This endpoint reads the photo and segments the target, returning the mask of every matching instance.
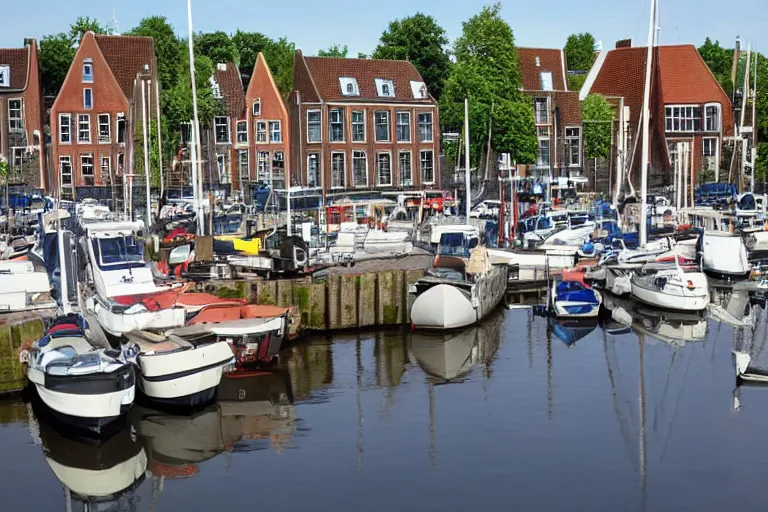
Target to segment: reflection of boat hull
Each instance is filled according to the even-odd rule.
[[[600,294],[594,290],[587,288],[579,283],[575,282],[554,281],[552,285],[551,294],[551,310],[557,318],[570,319],[581,319],[596,318],[599,312],[602,301]]]
[[[733,352],[737,378],[746,381],[751,382],[768,384],[768,371],[759,369],[755,367],[751,366],[751,356],[746,353],[734,350]]]
[[[556,319],[550,318],[550,324],[556,337],[562,341],[568,346],[574,345],[579,340],[585,337],[593,331],[598,326],[597,317],[589,319]]]
[[[448,381],[456,379],[468,373],[472,368],[472,352],[477,340],[478,329],[471,328],[453,334],[441,336],[413,333],[411,340],[411,350],[419,365],[426,373],[434,377]]]

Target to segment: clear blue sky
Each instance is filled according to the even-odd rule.
[[[379,2],[352,2],[348,0],[295,0],[271,1],[235,0],[193,0],[195,31],[221,30],[231,33],[238,29],[261,32],[273,37],[286,36],[308,55],[336,43],[349,45],[350,55],[372,51],[389,21],[421,11],[434,16],[453,40],[461,31],[461,24],[490,1],[474,0],[390,0]],[[512,25],[518,46],[562,47],[569,33],[588,31],[611,48],[617,39],[632,38],[633,44],[642,45],[647,37],[649,0],[503,0],[502,16]],[[120,30],[129,30],[145,15],[165,15],[179,33],[186,33],[186,0],[37,0],[32,7],[24,1],[6,0],[3,4],[0,20],[0,47],[21,46],[24,37],[41,37],[46,34],[67,30],[69,23],[79,15],[90,16],[111,24],[114,11]],[[764,52],[768,52],[768,19],[765,0],[745,0],[739,3],[739,12],[720,0],[661,0],[661,44],[691,43],[699,45],[707,35],[731,46],[737,34]]]

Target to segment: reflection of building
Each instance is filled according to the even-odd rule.
[[[11,173],[10,182],[36,187],[45,187],[47,183],[45,171],[44,139],[43,126],[44,108],[40,78],[37,44],[34,39],[26,39],[24,48],[0,49],[0,157],[8,162]]]
[[[374,352],[376,361],[376,383],[378,386],[395,388],[399,386],[407,364],[406,339],[399,333],[392,334],[386,333],[381,333],[376,336]]]
[[[312,393],[323,389],[333,382],[333,362],[332,345],[329,341],[303,344],[291,347],[290,351],[285,353],[286,359],[285,365],[289,372],[292,389],[296,400],[303,400],[311,398]]]

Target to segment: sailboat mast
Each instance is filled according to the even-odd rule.
[[[468,98],[465,98],[465,117],[464,121],[465,143],[465,179],[466,201],[466,222],[469,222],[471,206],[471,186],[470,163],[470,158],[469,151],[470,147],[469,124],[469,119]]]
[[[197,221],[197,235],[204,235],[204,219],[201,199],[202,187],[200,187],[201,179],[200,175],[202,171],[199,161],[201,154],[197,97],[194,58],[194,37],[192,19],[192,11],[191,0],[188,0],[188,36],[189,58],[192,98],[193,102],[193,126],[192,130],[193,138],[192,143],[194,147],[192,151],[192,178],[194,185],[192,190],[197,192],[194,196],[194,209],[196,213]]]
[[[654,39],[655,25],[656,0],[650,0],[650,18],[648,34],[648,39],[643,104],[642,150],[641,163],[641,190],[640,213],[640,246],[647,244],[647,210],[646,205],[647,199],[648,177],[649,143],[650,108],[649,110],[652,63],[652,55]]]
[[[751,155],[751,192],[754,193],[755,183],[755,171],[757,148],[758,142],[757,133],[756,112],[757,90],[757,74],[758,70],[757,66],[759,57],[759,53],[755,50],[754,61],[754,67],[753,78],[754,82],[752,96],[752,123],[753,133],[752,131],[753,141]]]

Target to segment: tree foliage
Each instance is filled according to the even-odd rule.
[[[433,17],[421,13],[417,13],[412,16],[392,21],[383,33],[379,44],[372,54],[372,58],[379,59],[402,60],[409,60],[416,68],[425,80],[430,92],[435,98],[439,99],[450,70],[450,58],[447,50],[448,40],[443,29]]]
[[[510,153],[513,160],[522,163],[532,162],[535,155],[531,150],[537,144],[536,140],[531,100],[520,91],[521,77],[512,29],[500,16],[500,4],[483,7],[481,12],[463,24],[462,35],[455,41],[454,50],[456,61],[446,82],[440,102],[442,124],[444,128],[454,131],[462,130],[464,115],[464,99],[469,98],[470,156],[475,163],[484,164],[489,125],[493,113],[494,123],[492,131],[491,145],[494,150]],[[529,116],[531,122],[525,121],[524,116]]]
[[[250,76],[253,71],[259,51],[262,52],[271,70],[277,86],[283,95],[289,94],[293,86],[293,68],[295,49],[295,45],[284,37],[276,40],[257,32],[244,32],[239,30],[231,37],[240,56],[239,68],[241,75]]]
[[[239,67],[240,73],[244,75],[250,75],[253,71],[257,59],[258,53],[262,52],[266,55],[270,47],[273,43],[272,39],[265,35],[257,32],[245,32],[238,29],[231,39],[237,50],[240,58]]]
[[[163,110],[168,120],[169,126],[172,130],[178,130],[181,124],[187,122],[193,118],[193,108],[188,54],[182,54],[179,79],[175,85],[164,94],[163,100]],[[211,59],[204,55],[195,55],[195,80],[197,91],[198,115],[201,125],[206,126],[210,124],[213,118],[221,109],[221,102],[213,97],[213,92],[209,82],[214,72],[214,65]]]
[[[109,30],[96,19],[86,16],[84,17],[78,17],[74,23],[70,27],[69,36],[73,43],[74,44],[78,44],[87,31],[91,31],[97,34],[107,34]]]
[[[733,94],[733,83],[731,77],[733,58],[733,49],[723,48],[718,41],[713,42],[707,37],[703,45],[698,48],[699,53],[712,72],[715,77],[729,96]]]
[[[598,94],[590,94],[582,103],[582,117],[584,126],[583,130],[584,134],[584,154],[586,158],[609,158],[611,150],[611,121],[613,118],[613,110],[606,98]]]
[[[323,57],[327,57],[346,58],[348,54],[348,46],[346,45],[343,46],[335,44],[326,49],[322,49],[318,51],[318,56]]]
[[[212,61],[214,65],[218,63],[226,63],[233,62],[238,66],[240,59],[237,46],[229,36],[229,35],[222,31],[207,33],[199,33],[194,36],[195,53],[207,57]]]
[[[564,48],[564,52],[567,62],[567,69],[572,70],[581,70],[585,71],[591,69],[595,58],[594,50],[596,41],[594,37],[591,33],[585,32],[586,33],[573,34],[568,37],[566,44]]]
[[[68,71],[74,59],[76,51],[68,34],[62,32],[57,34],[47,35],[42,38],[40,42],[40,47],[38,56],[44,96],[53,96],[57,95],[66,77]]]
[[[178,81],[179,73],[180,58],[185,49],[176,36],[173,28],[164,16],[151,16],[142,19],[137,26],[125,35],[131,35],[153,37],[157,63],[158,78],[163,88],[170,88]]]

